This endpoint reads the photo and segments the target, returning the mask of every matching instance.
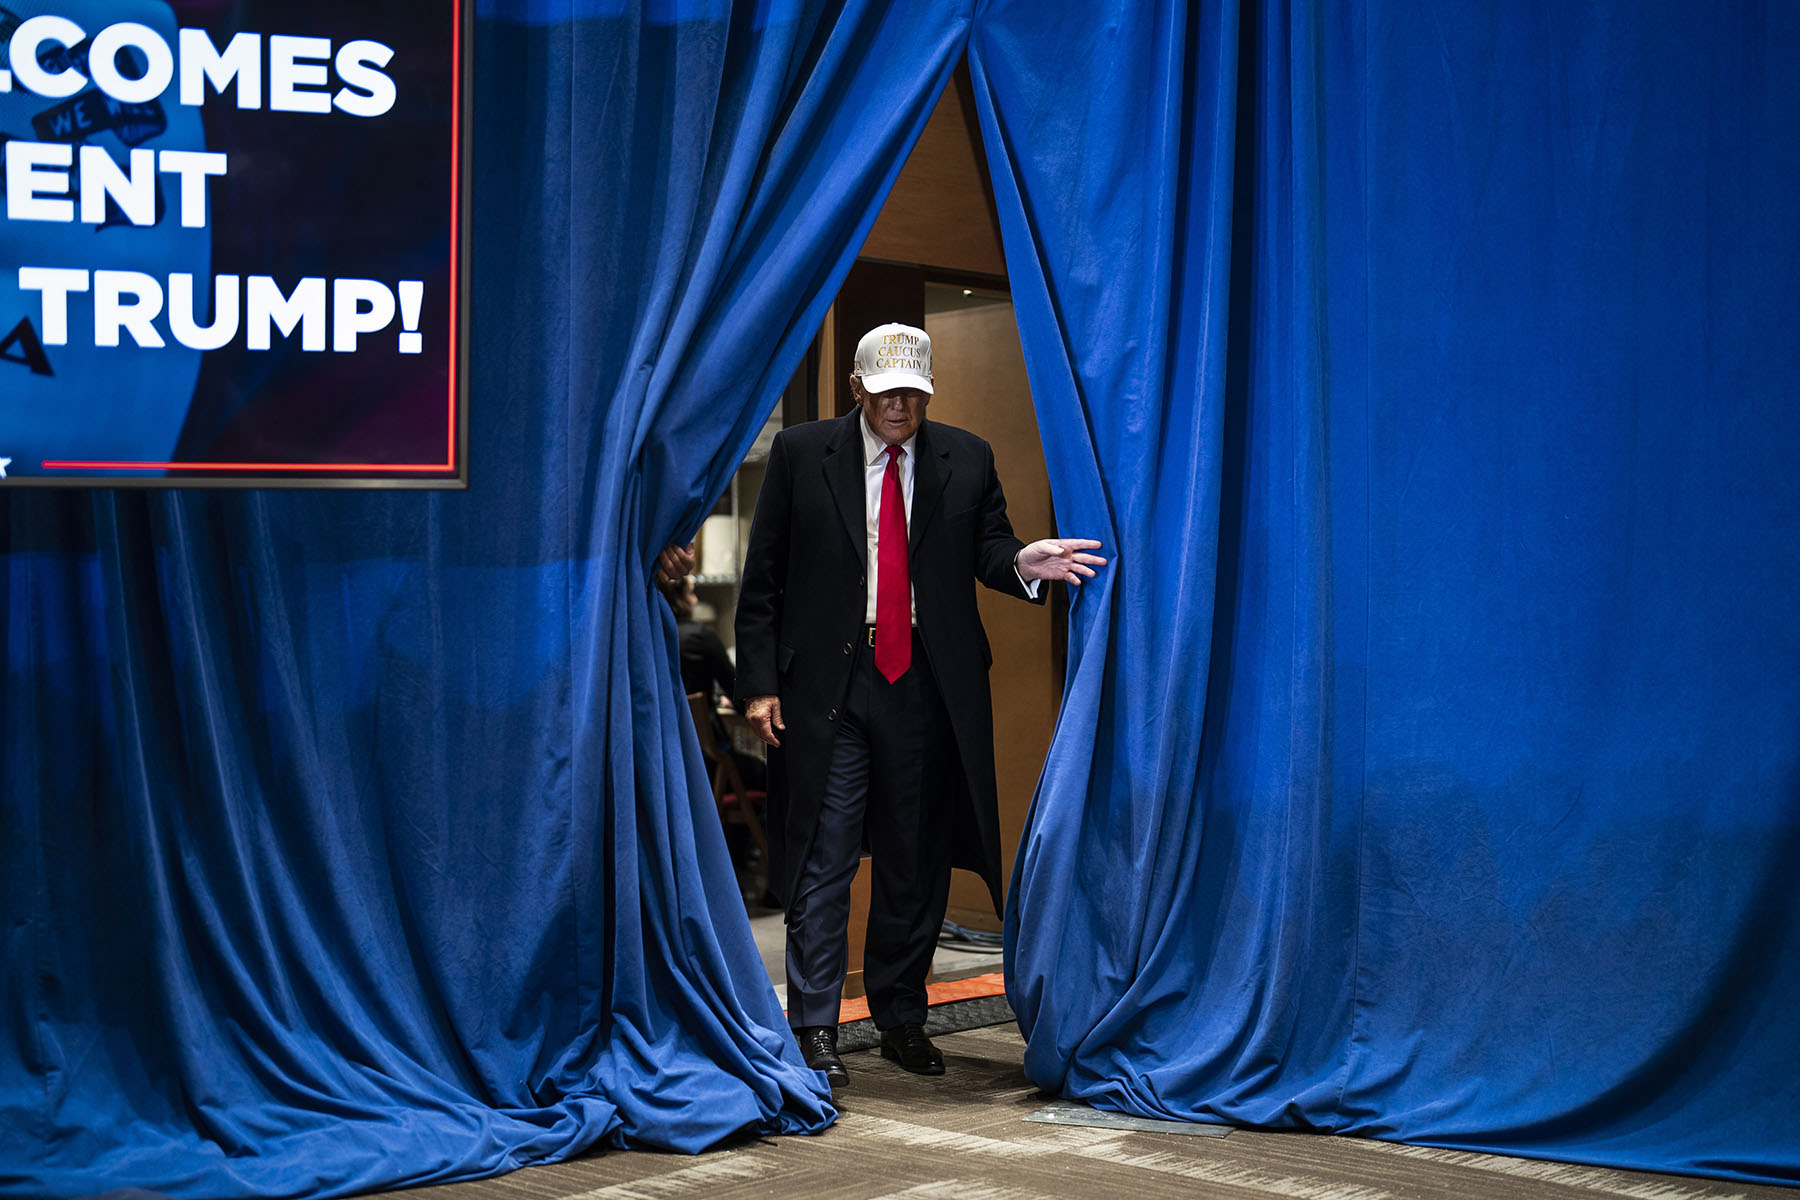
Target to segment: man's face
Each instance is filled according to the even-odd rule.
[[[922,423],[930,397],[920,389],[898,388],[878,393],[870,393],[865,390],[860,379],[853,376],[851,382],[852,391],[870,428],[888,445],[900,445],[915,434]]]

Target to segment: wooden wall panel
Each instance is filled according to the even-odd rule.
[[[999,276],[1005,273],[1004,259],[986,188],[978,141],[973,135],[972,113],[965,113],[958,84],[954,81],[946,89],[860,252],[864,257]]]
[[[925,326],[932,339],[935,394],[928,407],[928,418],[968,429],[991,443],[1015,532],[1025,541],[1053,535],[1049,482],[1011,303],[1001,303],[928,315]],[[1031,605],[978,587],[978,603],[995,657],[991,678],[1003,867],[1008,877],[1055,722],[1060,697],[1053,658],[1050,606]],[[956,871],[951,894],[952,918],[973,927],[997,928],[986,888],[975,876]]]

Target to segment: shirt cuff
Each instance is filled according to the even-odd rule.
[[[1030,599],[1035,600],[1038,595],[1039,586],[1042,581],[1034,579],[1029,581],[1025,580],[1018,569],[1016,556],[1013,564],[1016,577]]]

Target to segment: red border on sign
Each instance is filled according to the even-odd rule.
[[[458,273],[461,236],[461,124],[463,87],[462,14],[465,0],[453,0],[451,175],[450,185],[449,280],[449,339],[445,461],[441,463],[271,463],[44,460],[40,467],[45,470],[188,470],[203,471],[444,473],[456,471],[459,330],[458,311],[461,292]]]

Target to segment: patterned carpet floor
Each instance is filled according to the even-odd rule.
[[[395,1193],[411,1200],[652,1200],[696,1195],[715,1200],[1048,1200],[1054,1198],[1249,1200],[1283,1197],[1305,1200],[1605,1200],[1622,1197],[1632,1200],[1800,1200],[1800,1191],[1386,1144],[1363,1139],[1236,1130],[1221,1138],[1031,1122],[1052,1102],[1025,1079],[1020,1067],[1023,1042],[1011,1022],[933,1036],[947,1059],[945,1077],[912,1077],[870,1049],[846,1054],[852,1085],[837,1094],[842,1114],[836,1125],[818,1137],[751,1140],[696,1156],[613,1151],[566,1163],[524,1169],[496,1179]]]

